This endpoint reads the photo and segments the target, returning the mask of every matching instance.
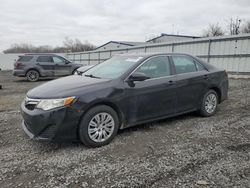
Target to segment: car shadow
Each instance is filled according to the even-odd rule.
[[[128,134],[130,132],[138,131],[142,132],[147,131],[153,131],[154,129],[154,128],[166,126],[175,122],[180,121],[187,119],[199,117],[201,116],[196,112],[191,112],[189,113],[173,117],[167,118],[161,120],[153,121],[148,123],[140,124],[134,126],[119,130],[118,133],[120,135],[124,134]]]
[[[174,117],[164,119],[156,121],[153,121],[149,123],[139,124],[134,126],[119,130],[117,134],[117,135],[124,136],[128,136],[133,132],[145,132],[154,131],[154,129],[158,127],[169,126],[173,124],[178,121],[182,121],[188,119],[192,119],[197,117],[201,117],[196,113],[198,112],[193,112],[185,114]],[[84,145],[80,141],[66,142],[60,142],[52,141],[54,142],[39,141],[31,140],[31,144],[35,147],[32,147],[38,152],[44,153],[49,153],[59,151],[62,149],[69,148],[76,148],[76,147],[80,149],[87,150],[96,149],[94,148],[90,148]]]
[[[57,78],[41,78],[37,81],[36,82],[40,82],[49,81],[56,79]],[[24,78],[24,79],[13,80],[13,82],[24,82],[31,83],[35,83],[35,82],[31,82]]]

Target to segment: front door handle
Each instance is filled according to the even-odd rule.
[[[171,80],[169,80],[168,83],[170,85],[174,85],[175,83],[175,81]]]
[[[204,80],[205,79],[209,79],[210,76],[208,75],[203,75]]]

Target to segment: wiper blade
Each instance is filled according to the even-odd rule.
[[[100,78],[102,77],[98,77],[91,74],[86,74],[83,76],[94,78]]]

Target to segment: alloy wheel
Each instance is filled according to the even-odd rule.
[[[110,114],[105,112],[103,112],[96,114],[90,121],[88,127],[88,134],[90,139],[95,142],[103,142],[107,140],[113,134],[115,126],[115,122],[113,118]]]
[[[206,112],[210,114],[214,112],[217,106],[217,96],[213,93],[209,93],[211,94],[207,95],[205,102],[205,108]]]
[[[36,71],[32,70],[27,73],[27,77],[29,81],[37,81],[39,77],[39,73]]]

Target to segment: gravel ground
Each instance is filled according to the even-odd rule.
[[[13,78],[10,71],[1,71],[0,76],[0,84],[4,85],[0,93],[0,187],[250,187],[250,84],[250,80],[230,80],[229,99],[220,105],[216,115],[209,118],[202,118],[194,113],[139,126],[120,131],[111,144],[100,148],[90,149],[85,147],[79,143],[43,143],[30,140],[21,129],[21,117],[19,107],[28,90],[47,81],[40,81],[36,83],[30,83],[22,79]]]

